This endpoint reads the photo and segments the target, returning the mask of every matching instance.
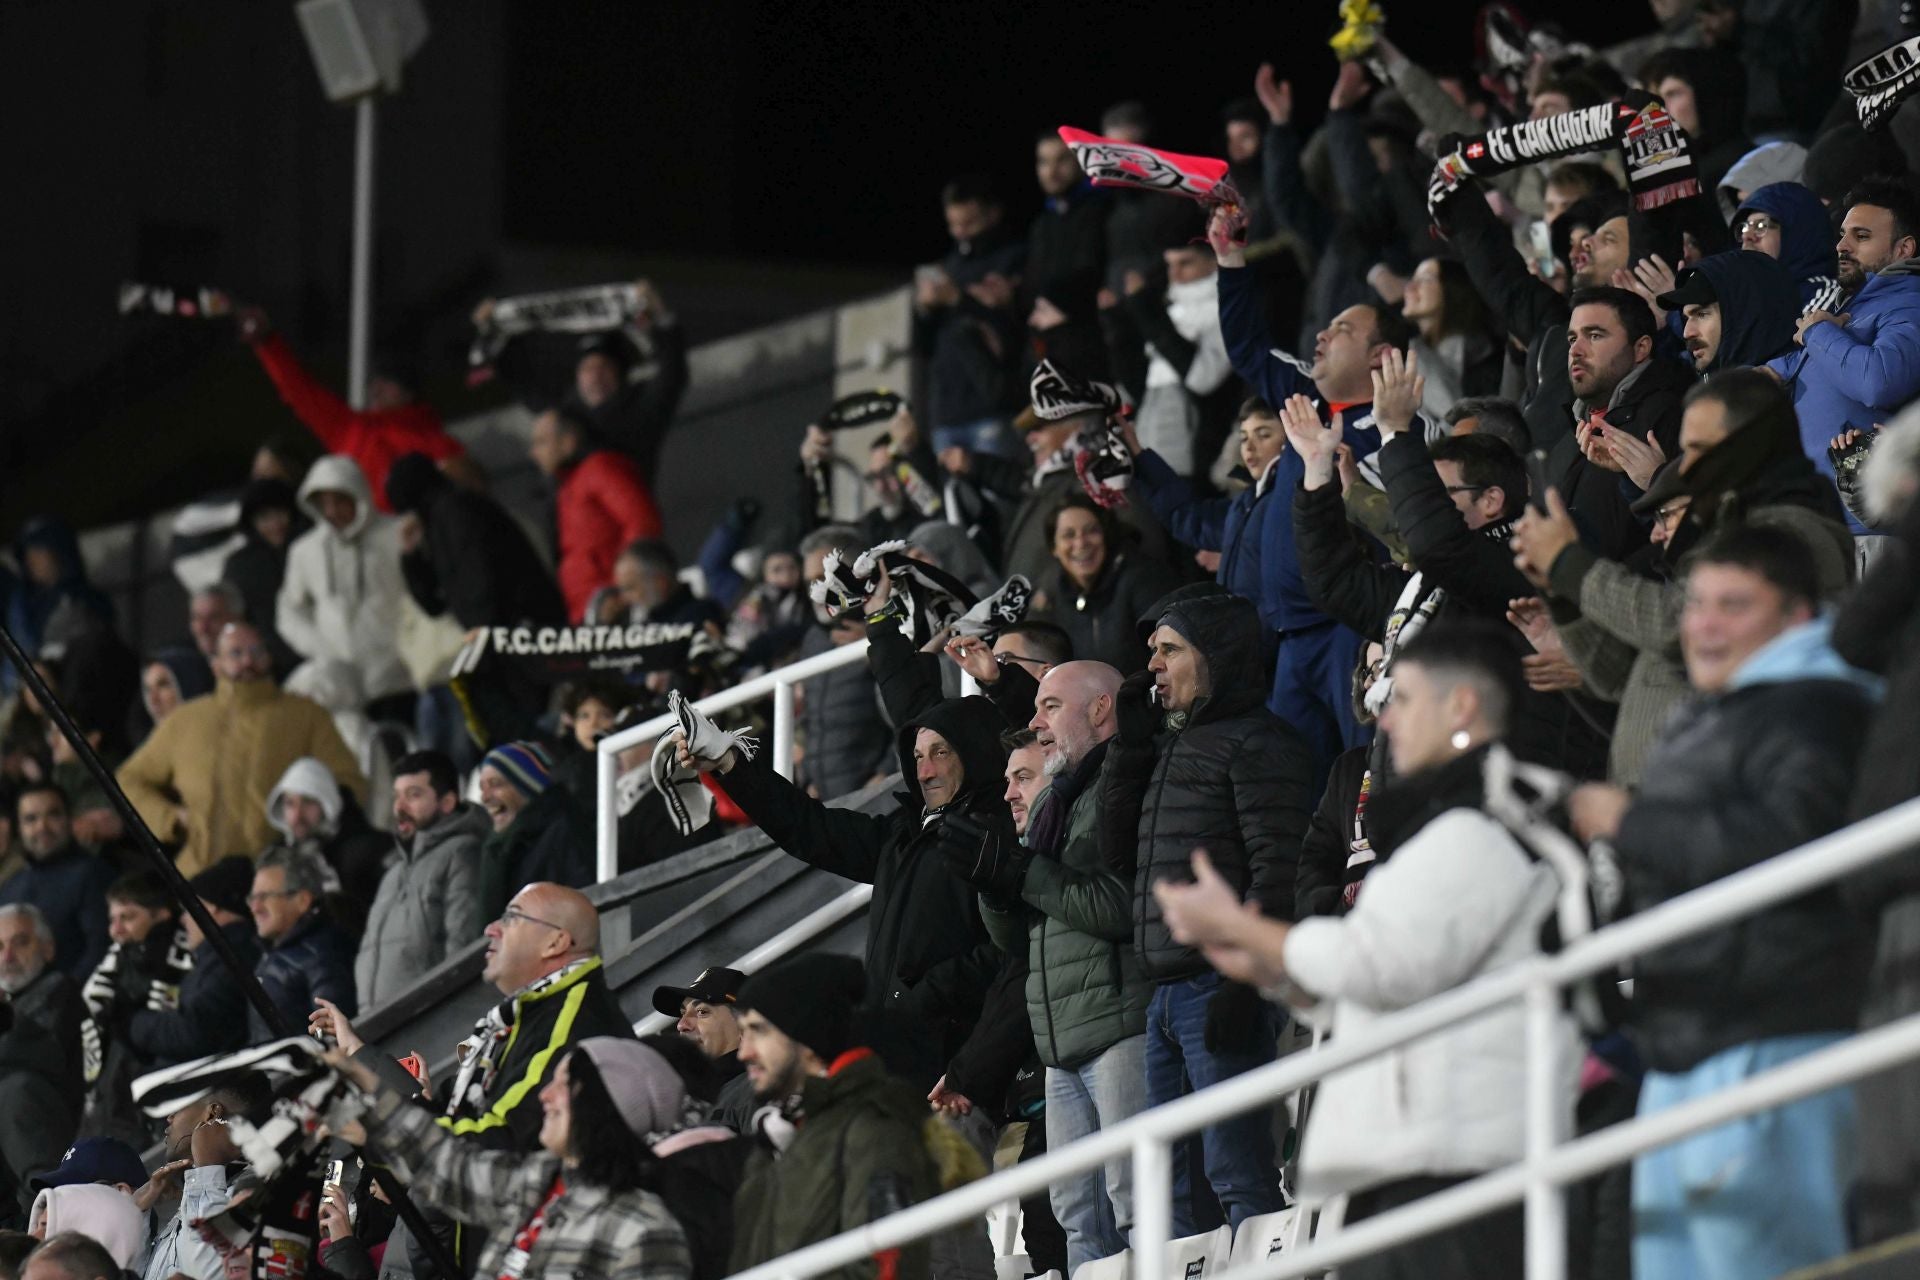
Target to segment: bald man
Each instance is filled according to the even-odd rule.
[[[1024,851],[1013,854],[1008,865],[984,868],[969,878],[982,888],[981,915],[997,945],[1010,952],[1026,945],[1031,965],[1025,994],[1036,1047],[1046,1070],[1046,1137],[1049,1150],[1125,1119],[1145,1107],[1146,1007],[1152,992],[1132,946],[1133,880],[1110,871],[1099,850],[1096,825],[1100,771],[1116,727],[1115,700],[1122,675],[1104,662],[1072,661],[1050,668],[1038,683],[1032,725],[1050,783],[1030,810]],[[1133,1215],[1129,1163],[1124,1157],[1089,1173],[1055,1182],[1049,1190],[1050,1205],[1066,1233],[1069,1269],[1126,1249]]]
[[[457,1134],[472,1135],[488,1147],[526,1153],[536,1150],[543,1115],[538,1093],[570,1045],[593,1036],[633,1037],[632,1025],[607,986],[600,955],[598,912],[578,889],[537,881],[516,893],[498,919],[487,925],[483,977],[507,999],[500,1011],[513,1031],[510,1043],[496,1044],[489,1015],[477,1024],[459,1073],[449,1089],[445,1084],[435,1090],[436,1106],[444,1103],[441,1123]],[[317,1037],[333,1036],[340,1048],[410,1094],[418,1087],[391,1058],[365,1043],[333,1003],[322,1000],[309,1020],[309,1031]],[[477,1257],[477,1246],[467,1244],[463,1233],[462,1254]]]

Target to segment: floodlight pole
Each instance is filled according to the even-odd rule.
[[[348,399],[354,409],[364,409],[367,405],[371,312],[371,288],[376,107],[377,91],[362,95],[355,104],[356,139],[355,144],[351,270]]]

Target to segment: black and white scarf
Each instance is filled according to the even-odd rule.
[[[455,1047],[459,1063],[452,1086],[448,1091],[444,1114],[450,1118],[481,1115],[487,1110],[486,1093],[496,1073],[508,1042],[521,1004],[569,981],[585,967],[600,964],[599,957],[583,957],[540,979],[487,1010],[475,1023],[473,1031]]]
[[[1634,207],[1642,213],[1701,192],[1686,133],[1658,101],[1650,99],[1639,107],[1617,100],[1498,128],[1476,137],[1452,139],[1454,145],[1437,163],[1429,183],[1428,207],[1437,217],[1439,208],[1466,181],[1506,172],[1524,165],[1565,158],[1610,147],[1619,147],[1625,160]]]
[[[1444,588],[1427,586],[1423,572],[1416,571],[1408,580],[1390,613],[1383,632],[1382,674],[1365,695],[1365,706],[1377,718],[1390,698],[1392,684],[1392,664],[1399,651],[1415,639],[1430,622],[1448,597]],[[1501,520],[1478,530],[1480,535],[1503,547],[1511,540],[1513,521]]]
[[[1915,36],[1885,49],[1851,68],[1843,78],[1843,85],[1855,100],[1859,122],[1864,129],[1875,130],[1885,124],[1899,107],[1920,85],[1920,36]]]
[[[867,549],[849,561],[841,548],[829,551],[823,563],[822,577],[810,586],[811,599],[834,619],[866,615],[871,622],[898,616],[905,632],[916,648],[926,645],[936,633],[947,628],[978,603],[978,597],[966,584],[945,570],[907,555],[907,542],[891,540]],[[879,587],[882,569],[891,583],[888,598],[868,617],[865,603]]]

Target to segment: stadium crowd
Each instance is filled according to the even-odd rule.
[[[136,656],[60,519],[36,518],[15,538],[4,620],[204,910],[191,914],[30,683],[8,672],[0,734],[0,1277],[221,1280],[238,1265],[211,1225],[278,1193],[242,1139],[287,1098],[265,1070],[236,1071],[156,1121],[133,1098],[137,1077],[308,1030],[366,1111],[335,1130],[313,1270],[346,1278],[571,1275],[717,1280],[1274,1060],[1305,1026],[1348,1037],[1395,1010],[1562,946],[1567,919],[1640,913],[1920,794],[1920,198],[1911,118],[1864,129],[1841,72],[1907,35],[1907,11],[1802,0],[1653,0],[1656,35],[1592,50],[1497,3],[1481,11],[1476,67],[1425,66],[1354,3],[1324,113],[1264,66],[1219,116],[1231,201],[1095,185],[1050,127],[1032,144],[1039,203],[957,174],[938,195],[952,249],[913,277],[913,333],[925,394],[849,396],[796,429],[796,461],[759,480],[794,503],[740,499],[683,566],[652,497],[687,374],[687,333],[651,285],[622,328],[510,337],[493,366],[534,415],[528,455],[551,486],[551,527],[533,530],[399,375],[352,409],[254,308],[236,326],[303,432],[266,432],[249,477],[181,517],[173,567],[191,594],[187,635]],[[1556,1029],[1565,1134],[1682,1105],[1919,1009],[1920,873],[1911,855],[1649,955],[1565,1010]],[[1683,1140],[1569,1188],[1570,1274],[1592,1280],[1770,1277],[1920,1229],[1920,1071],[1907,1066]],[[1301,1127],[1284,1108],[1224,1120],[1176,1146],[1172,1231],[1182,1237],[1311,1202],[1358,1222],[1524,1158],[1524,1016],[1516,1006],[1330,1076]],[[705,842],[681,788],[810,865],[875,887],[860,959],[807,953],[747,975],[700,955],[651,1001],[676,1029],[637,1039],[602,966],[591,838],[597,740],[671,708],[682,728],[619,759],[622,872]],[[498,993],[444,1081],[364,1040],[354,1024],[484,938],[483,981]],[[1124,1159],[1022,1202],[1030,1268],[1065,1273],[1127,1249],[1137,1212]],[[792,780],[686,702],[760,672],[865,640],[866,657],[803,683]],[[678,639],[627,672],[565,679],[501,653],[454,673],[474,629],[589,626]],[[1357,1277],[1520,1276],[1525,1233],[1517,1205],[1340,1270]],[[983,1223],[878,1256],[845,1275],[987,1280],[995,1265]],[[1524,147],[1612,115],[1668,131],[1652,162],[1640,132],[1530,156]],[[1146,105],[1108,107],[1102,138],[1155,144]],[[399,1222],[374,1167],[408,1187],[432,1240]],[[1564,850],[1591,861],[1594,890],[1568,915]],[[832,500],[846,463],[860,476],[857,515]],[[885,424],[856,452],[841,430]]]

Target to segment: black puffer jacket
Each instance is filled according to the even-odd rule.
[[[1179,584],[1174,574],[1164,564],[1128,551],[1109,556],[1090,590],[1082,591],[1057,564],[1038,582],[1046,598],[1045,607],[1035,610],[1034,619],[1051,622],[1065,630],[1072,639],[1074,659],[1105,662],[1126,675],[1146,668],[1147,651],[1135,628],[1140,614]]]
[[[979,823],[1004,825],[1004,839],[1013,841],[1011,816],[1002,797],[1004,756],[998,744],[1005,720],[985,698],[969,697],[940,703],[901,727],[896,739],[904,788],[895,812],[878,816],[824,806],[760,763],[743,763],[717,779],[730,798],[781,848],[815,867],[875,887],[868,915],[865,954],[869,1001],[919,1018],[933,1031],[935,1054],[943,1064],[962,1046],[1001,963],[980,919],[974,887],[953,874],[936,844],[940,816],[926,822],[913,759],[913,742],[920,727],[934,730],[958,751],[964,772],[960,795],[941,812],[961,812]]]
[[[1855,684],[1835,678],[1801,678],[1742,686],[1687,709],[1652,756],[1614,843],[1624,872],[1629,907],[1640,911],[1778,855],[1841,827],[1847,820],[1849,792],[1872,708],[1868,696]],[[1631,1027],[1648,1067],[1663,1072],[1685,1071],[1727,1047],[1769,1037],[1855,1028],[1864,986],[1869,939],[1844,906],[1838,887],[1829,886],[1735,924],[1663,948],[1638,962]]]
[[[1199,951],[1173,942],[1151,888],[1160,879],[1190,880],[1190,853],[1205,849],[1216,867],[1236,890],[1274,918],[1293,919],[1295,864],[1310,815],[1315,767],[1310,750],[1295,730],[1263,707],[1268,684],[1261,669],[1261,629],[1254,604],[1209,582],[1179,589],[1151,608],[1140,620],[1143,638],[1165,617],[1204,658],[1211,692],[1198,699],[1182,723],[1159,734],[1152,749],[1113,740],[1101,778],[1101,849],[1115,870],[1134,874],[1134,943],[1147,977],[1160,984],[1209,971]]]

